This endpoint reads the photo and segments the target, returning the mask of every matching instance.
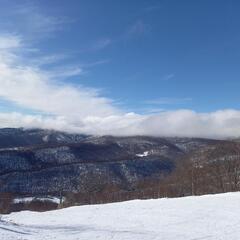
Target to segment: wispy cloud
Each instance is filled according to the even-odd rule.
[[[0,24],[1,28],[1,32],[10,32],[24,35],[26,41],[26,38],[33,40],[37,40],[45,38],[47,36],[52,36],[55,32],[63,29],[64,24],[71,22],[73,20],[67,19],[64,17],[49,16],[42,13],[39,6],[36,1],[21,1],[21,3],[13,2],[9,1],[6,5],[2,4],[0,10],[1,18],[1,22]],[[11,11],[8,10],[11,9]]]
[[[163,80],[167,80],[165,81],[175,78],[175,74],[171,73],[163,76]]]
[[[157,108],[144,108],[146,109],[142,111],[146,114],[156,114],[166,111],[166,109],[164,108],[159,108],[155,107]]]
[[[127,41],[131,39],[131,38],[140,37],[140,36],[148,34],[151,30],[151,26],[150,25],[145,23],[141,20],[137,20],[137,21],[127,27],[125,31],[121,32],[119,35],[112,38],[108,37],[101,38],[97,39],[91,43],[86,46],[85,45],[81,51],[82,52],[86,52],[99,51],[107,48],[110,46],[118,44],[123,41]]]
[[[126,32],[126,36],[131,37],[139,36],[144,35],[150,32],[151,28],[150,25],[145,23],[141,20],[138,20],[135,22],[130,26],[129,27]]]
[[[58,63],[69,58],[69,56],[65,54],[56,54],[52,55],[40,55],[31,57],[30,62],[31,60],[31,64],[36,66],[37,67],[48,66],[52,64]]]
[[[54,79],[58,79],[70,77],[75,76],[79,76],[84,74],[84,69],[79,66],[57,66],[59,67],[52,68],[47,72],[46,72],[49,78]]]
[[[149,12],[155,11],[161,9],[162,5],[158,4],[154,4],[156,5],[150,5],[143,9],[146,11]]]
[[[162,97],[164,98],[159,98],[145,101],[146,104],[155,105],[174,105],[187,103],[192,101],[192,98],[174,98]]]
[[[97,61],[93,62],[92,62],[81,64],[82,67],[84,67],[88,68],[100,65],[105,64],[110,62],[110,59],[104,59],[100,60]]]
[[[112,42],[113,41],[109,38],[101,38],[103,39],[99,39],[94,42],[90,48],[90,50],[100,50],[105,48],[109,46]]]

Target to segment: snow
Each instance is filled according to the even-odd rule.
[[[42,138],[42,139],[44,142],[48,142],[49,140],[49,135],[47,135]]]
[[[145,151],[144,153],[136,154],[136,156],[140,157],[144,157],[149,155],[149,151]]]
[[[60,204],[61,201],[60,198],[54,197],[27,197],[23,198],[16,198],[12,201],[17,204],[18,203],[22,203],[36,201],[48,201],[53,202],[59,204]]]
[[[234,240],[239,239],[240,233],[240,193],[226,193],[228,194],[210,195],[170,199],[146,200],[137,200],[119,203],[100,205],[81,206],[52,211],[41,213],[37,212],[25,211],[3,216],[0,222],[0,240],[48,240],[52,239],[63,240],[91,240],[95,239],[104,240],[176,240],[207,240]]]

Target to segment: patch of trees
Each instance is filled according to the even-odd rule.
[[[167,197],[175,197],[206,194],[230,192],[240,190],[240,149],[238,144],[232,143],[226,143],[214,147],[214,148],[205,149],[188,156],[181,161],[179,161],[174,172],[162,182],[160,184],[164,190],[160,193]]]

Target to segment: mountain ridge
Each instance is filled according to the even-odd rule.
[[[223,149],[227,156],[231,155],[240,143],[227,140],[221,140],[194,138],[171,138],[143,136],[118,137],[112,136],[93,136],[87,135],[66,133],[52,130],[32,129],[9,129],[0,129],[0,197],[9,194],[13,198],[31,196],[64,196],[69,202],[65,205],[92,203],[115,201],[127,199],[133,199],[142,196],[146,198],[166,195],[171,196],[169,191],[161,193],[160,186],[170,177],[174,176],[175,172],[179,171],[189,157],[193,159],[197,153],[200,161],[202,156],[208,156],[207,162],[210,162],[211,154],[204,154],[208,152],[214,152],[214,149]],[[186,190],[183,195],[189,195],[192,191]],[[168,186],[177,184],[168,182]],[[187,163],[186,169],[192,164]]]

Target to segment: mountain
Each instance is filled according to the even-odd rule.
[[[50,130],[34,129],[30,130],[20,129],[0,129],[0,198],[2,202],[0,209],[9,209],[9,211],[21,209],[43,209],[60,207],[58,203],[49,201],[49,198],[59,198],[62,205],[67,206],[75,204],[85,204],[118,201],[130,199],[169,196],[190,195],[192,191],[187,189],[178,194],[176,190],[172,190],[172,186],[177,186],[184,177],[180,177],[176,182],[176,174],[188,175],[186,171],[191,164],[184,161],[190,158],[192,163],[197,156],[204,162],[203,158],[207,159],[207,163],[211,162],[212,153],[224,149],[219,156],[232,156],[239,143],[228,141],[192,138],[169,138],[142,136],[125,137],[103,136],[89,136],[78,134],[72,134]],[[43,197],[47,201],[43,207],[39,202]],[[24,199],[34,199],[29,206]],[[182,172],[180,166],[186,166]],[[15,204],[6,206],[10,202]],[[16,204],[16,199],[23,199],[23,201],[18,200]]]
[[[87,136],[84,135],[76,134],[69,134],[67,133],[50,130],[34,129],[26,130],[22,128],[3,128],[5,129],[0,129],[0,149],[7,148],[27,147],[31,146],[61,143],[75,143],[80,141]]]

